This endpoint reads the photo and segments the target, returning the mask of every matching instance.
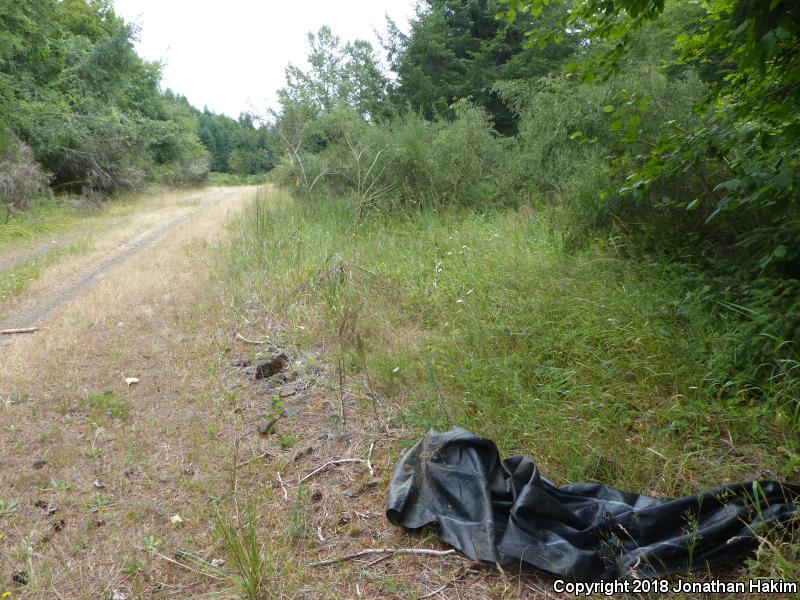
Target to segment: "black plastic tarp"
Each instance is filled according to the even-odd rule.
[[[719,566],[737,561],[758,546],[757,534],[763,534],[768,525],[788,521],[800,509],[800,485],[766,481],[722,485],[679,499],[655,498],[622,491],[601,484],[581,483],[557,487],[541,475],[535,463],[526,456],[514,456],[501,461],[496,444],[462,429],[441,433],[430,431],[401,459],[394,472],[389,491],[387,515],[391,523],[413,529],[438,523],[441,539],[473,559],[501,563],[525,563],[550,573],[580,581],[650,578],[673,573]]]

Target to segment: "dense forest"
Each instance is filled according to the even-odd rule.
[[[275,160],[267,131],[246,114],[237,119],[192,107],[184,97],[160,88],[160,65],[140,59],[133,46],[137,30],[115,14],[110,0],[34,0],[23,2],[3,2],[0,6],[0,150],[3,159],[0,174],[0,197],[9,211],[23,207],[31,197],[50,188],[55,191],[105,195],[121,190],[137,189],[148,181],[159,181],[169,185],[194,184],[203,181],[209,169],[246,174],[267,170]]]

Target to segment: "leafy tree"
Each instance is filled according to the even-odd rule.
[[[380,68],[372,46],[368,42],[361,40],[344,44],[326,25],[317,32],[308,34],[309,51],[308,56],[309,70],[305,71],[291,63],[286,69],[286,86],[278,92],[281,105],[301,104],[309,107],[318,113],[328,112],[344,106],[352,106],[363,118],[372,119],[379,118],[385,109],[384,102],[388,83]]]
[[[8,146],[15,136],[32,149],[35,160],[52,175],[52,186],[58,190],[90,190],[104,192],[137,187],[148,178],[164,175],[174,182],[189,183],[201,179],[207,170],[207,154],[197,137],[198,124],[191,107],[181,98],[159,90],[160,69],[157,64],[144,61],[134,51],[135,29],[116,15],[110,0],[31,0],[24,2],[0,2],[0,131],[10,131],[12,135],[0,136],[0,146]]]
[[[674,33],[674,43],[680,52],[679,63],[702,68],[711,63],[718,65],[709,81],[709,92],[695,110],[701,123],[687,128],[680,120],[665,124],[665,133],[644,160],[638,162],[623,190],[635,195],[643,195],[658,181],[691,171],[709,174],[703,179],[704,187],[694,198],[667,199],[691,210],[705,210],[708,222],[723,222],[726,214],[745,212],[750,226],[739,235],[739,242],[748,248],[749,256],[757,256],[759,268],[775,267],[800,275],[800,218],[797,201],[800,166],[800,38],[800,4],[791,0],[708,0],[694,30]],[[572,68],[588,81],[619,72],[626,54],[640,33],[665,13],[665,0],[588,0],[577,4],[551,29],[538,37],[544,43],[576,30],[602,50]],[[538,15],[548,7],[550,0],[508,1],[503,15],[512,23],[523,13]],[[637,114],[626,116],[635,133]]]
[[[244,113],[237,120],[224,115],[213,113],[206,108],[203,112],[197,112],[200,139],[212,155],[211,170],[219,172],[234,172],[245,175],[268,171],[275,165],[277,152],[275,142],[268,129],[263,126],[257,127],[252,115]],[[245,163],[249,166],[244,168]]]
[[[524,19],[510,25],[495,18],[500,5],[494,0],[424,0],[419,3],[408,35],[402,33],[393,22],[389,21],[389,31],[384,43],[393,70],[397,75],[397,81],[392,90],[392,100],[400,107],[407,106],[430,120],[440,116],[454,117],[449,107],[458,100],[467,98],[489,111],[498,130],[505,133],[514,132],[514,115],[492,91],[492,86],[498,81],[521,79],[545,75],[557,68],[574,51],[575,41],[571,35],[559,45],[551,44],[542,49],[526,49],[525,28],[530,27],[538,30],[555,21],[564,12],[561,3],[554,3],[546,12],[544,25]]]

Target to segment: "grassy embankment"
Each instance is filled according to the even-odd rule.
[[[20,246],[29,247],[47,243],[48,236],[61,235],[65,232],[75,229],[86,217],[86,211],[66,203],[43,200],[32,204],[29,210],[12,214],[8,220],[0,222],[0,252],[12,250]],[[43,268],[54,260],[56,256],[73,250],[72,243],[65,247],[59,247],[45,253],[40,254],[10,268],[0,271],[0,303],[20,293],[34,280],[38,278]]]
[[[655,495],[681,495],[724,482],[770,477],[797,479],[800,474],[800,441],[784,388],[749,390],[745,385],[734,388],[726,375],[736,342],[737,322],[721,313],[713,316],[680,281],[678,268],[662,264],[619,260],[597,248],[576,254],[562,252],[560,236],[546,213],[524,210],[483,215],[466,212],[428,212],[356,221],[347,202],[327,201],[313,207],[291,199],[287,193],[275,191],[255,203],[236,224],[229,268],[242,299],[258,298],[263,307],[283,321],[294,344],[324,346],[331,360],[343,366],[351,380],[367,382],[377,394],[400,407],[394,419],[421,434],[426,428],[461,426],[496,440],[503,453],[527,453],[537,461],[545,475],[559,483],[595,481]],[[796,544],[768,552],[770,569],[797,577]]]

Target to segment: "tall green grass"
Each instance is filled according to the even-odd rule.
[[[597,481],[654,494],[682,494],[724,481],[773,476],[796,477],[800,474],[800,440],[796,434],[796,380],[771,389],[756,389],[735,381],[733,368],[740,324],[729,310],[709,311],[697,294],[683,286],[680,268],[656,263],[621,261],[598,250],[566,255],[547,212],[512,211],[489,214],[424,212],[353,222],[351,205],[335,199],[309,206],[281,192],[267,192],[238,220],[230,254],[230,271],[243,300],[255,298],[283,323],[295,343],[331,348],[353,376],[366,373],[379,394],[396,400],[404,408],[396,417],[419,433],[430,427],[462,426],[495,439],[504,452],[528,452],[555,481]]]

